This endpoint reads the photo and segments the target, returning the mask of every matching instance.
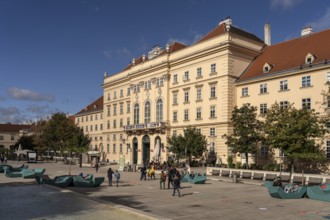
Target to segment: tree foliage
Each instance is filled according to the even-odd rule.
[[[236,106],[232,112],[231,120],[233,125],[233,133],[229,135],[223,135],[227,139],[226,143],[231,150],[235,153],[240,153],[245,155],[247,166],[248,164],[248,154],[255,154],[257,151],[259,145],[263,138],[261,130],[263,124],[257,118],[257,107],[254,106],[250,106],[250,104],[245,104],[239,108]]]
[[[182,135],[168,137],[167,140],[170,146],[169,150],[173,153],[176,154],[178,159],[183,158],[188,158],[190,162],[192,157],[193,156],[197,158],[201,157],[203,154],[207,149],[207,144],[206,137],[203,135],[197,132],[195,127],[188,127],[184,130],[184,134]]]
[[[308,161],[315,162],[325,160],[325,154],[320,147],[322,138],[326,132],[324,123],[320,118],[318,113],[313,110],[301,109],[296,109],[291,105],[283,109],[276,102],[269,110],[265,117],[265,126],[266,142],[270,147],[281,149],[285,156],[292,170],[294,166],[298,166]]]
[[[34,151],[36,146],[34,142],[34,136],[28,136],[22,135],[24,136],[21,136],[15,144],[15,146],[16,150],[19,146],[20,145],[22,146],[22,150],[23,149],[33,150]]]

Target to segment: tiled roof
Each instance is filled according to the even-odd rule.
[[[83,109],[76,114],[76,115],[88,113],[96,111],[99,111],[103,110],[103,96],[101,96],[101,97],[97,99],[97,100],[93,102]]]
[[[16,133],[20,131],[21,130],[26,129],[30,129],[35,126],[33,125],[27,125],[11,124],[0,124],[0,133]]]
[[[320,32],[314,33],[281,43],[275,45],[267,46],[263,49],[261,54],[255,59],[239,78],[238,81],[248,80],[256,77],[265,76],[276,73],[300,68],[300,64],[302,68],[307,68],[305,62],[305,58],[309,53],[314,55],[314,59],[313,64],[319,63],[326,62],[330,59],[330,29]],[[267,63],[272,67],[269,72],[265,73],[263,71],[263,66]]]
[[[195,43],[197,44],[210,39],[224,34],[228,32],[226,31],[225,27],[225,23],[222,23],[219,25],[203,37],[198,41]],[[250,33],[236,27],[231,25],[229,31],[230,33],[234,33],[241,36],[245,37],[258,42],[263,43],[263,42],[261,39],[254,35]]]
[[[182,49],[186,47],[186,45],[176,42],[175,42],[171,44],[169,49],[169,53],[175,52]],[[136,58],[135,59],[135,63],[134,65],[139,65],[137,64],[143,63],[143,60],[141,55],[140,57]],[[130,63],[123,71],[130,69],[133,65],[132,63]],[[167,53],[166,49],[165,51],[164,49],[157,57],[161,56]],[[149,60],[147,56],[146,55],[144,63],[145,62],[147,62]]]

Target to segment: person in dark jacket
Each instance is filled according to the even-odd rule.
[[[146,166],[143,166],[140,171],[141,171],[141,175],[140,179],[141,181],[144,177],[144,180],[146,180],[146,172],[147,174]]]
[[[178,192],[178,196],[181,197],[180,192],[180,183],[181,177],[180,172],[175,170],[174,176],[173,179],[173,192],[172,196],[175,196],[176,191]]]
[[[109,181],[109,186],[112,186],[112,180],[114,172],[113,171],[110,167],[107,172],[107,176]]]

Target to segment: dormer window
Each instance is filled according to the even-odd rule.
[[[305,64],[312,64],[314,60],[316,57],[316,56],[310,53],[308,53],[305,58]]]
[[[96,109],[97,107],[97,105],[94,105],[93,108]]]
[[[263,67],[263,72],[266,73],[268,73],[271,69],[272,67],[273,66],[267,63],[265,63]]]

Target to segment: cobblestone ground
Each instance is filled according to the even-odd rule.
[[[77,216],[92,219],[97,216],[113,216],[108,219],[210,219],[281,219],[330,219],[330,208],[329,203],[307,199],[291,200],[283,200],[271,198],[265,188],[261,185],[236,183],[221,181],[208,180],[206,184],[194,185],[187,183],[182,183],[181,193],[183,197],[172,197],[172,189],[160,190],[159,185],[159,177],[155,180],[140,181],[140,172],[121,172],[121,179],[118,187],[109,187],[107,180],[99,187],[93,188],[69,187],[65,189],[50,187],[39,186],[32,180],[18,178],[12,179],[0,174],[0,191],[1,195],[0,210],[0,219],[8,219],[3,217],[12,211],[14,207],[6,207],[9,201],[13,202],[21,207],[28,207],[24,210],[29,210],[31,204],[40,200],[40,206],[35,206],[39,211],[40,207],[46,210],[55,208],[52,213],[46,212],[43,219],[55,219],[59,216],[71,219]],[[52,177],[69,173],[70,166],[57,163],[28,164],[30,168],[46,168],[46,174]],[[91,173],[95,176],[106,176],[107,167],[101,167],[97,173],[90,167],[80,167],[73,165],[70,174]],[[19,198],[12,200],[5,192],[9,188],[15,188]],[[69,209],[56,209],[61,206],[66,203],[73,211]],[[197,172],[203,172],[204,168],[192,169]],[[82,200],[80,205],[75,204],[77,199]],[[26,192],[30,192],[36,196],[25,195]],[[14,162],[10,162],[15,165],[21,165]],[[111,168],[118,169],[117,165]],[[119,213],[118,218],[114,216]],[[35,218],[41,219],[37,215]],[[71,201],[72,196],[75,200]]]

